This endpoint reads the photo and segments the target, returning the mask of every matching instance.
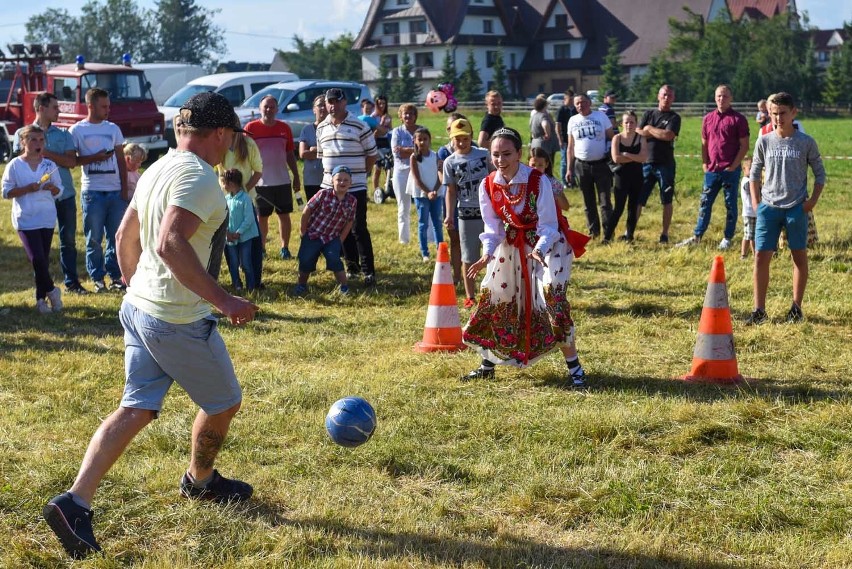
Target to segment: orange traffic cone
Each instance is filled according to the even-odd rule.
[[[691,381],[701,381],[717,383],[734,383],[743,379],[738,370],[734,345],[723,258],[717,255],[714,260],[702,311],[694,354],[691,372],[680,379]]]
[[[438,252],[423,337],[422,341],[415,344],[414,349],[419,352],[450,351],[458,351],[466,348],[462,341],[462,333],[460,323],[460,319],[447,244],[443,242],[438,245]]]

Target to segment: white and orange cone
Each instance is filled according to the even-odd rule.
[[[732,321],[728,301],[728,296],[723,258],[717,255],[714,260],[710,275],[699,325],[698,335],[695,347],[692,368],[689,374],[680,378],[689,381],[698,381],[716,383],[734,383],[742,381],[743,377],[739,374],[735,351],[732,328]]]
[[[467,348],[462,341],[462,333],[453,277],[447,244],[443,242],[438,245],[437,258],[422,341],[415,344],[414,349],[419,352],[452,351],[458,351]]]

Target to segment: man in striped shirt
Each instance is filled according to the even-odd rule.
[[[375,139],[370,128],[347,111],[347,101],[345,92],[339,88],[331,88],[326,93],[326,104],[329,115],[316,127],[317,145],[317,157],[322,160],[324,174],[321,188],[332,188],[332,172],[338,166],[345,166],[351,171],[352,185],[349,191],[357,200],[357,205],[354,225],[344,241],[344,254],[349,278],[353,278],[362,272],[364,276],[364,283],[369,286],[375,285],[375,273],[373,249],[370,235],[367,225],[367,177],[378,157]]]

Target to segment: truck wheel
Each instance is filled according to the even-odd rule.
[[[5,163],[9,161],[11,157],[11,152],[10,143],[6,140],[0,140],[0,163]]]

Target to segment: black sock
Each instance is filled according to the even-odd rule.
[[[495,365],[495,363],[490,361],[491,360],[483,359],[480,366],[482,368],[492,370],[490,369],[494,369]]]
[[[565,361],[569,371],[569,373],[573,373],[582,368],[578,357],[574,357],[574,358],[570,360],[566,358]]]

